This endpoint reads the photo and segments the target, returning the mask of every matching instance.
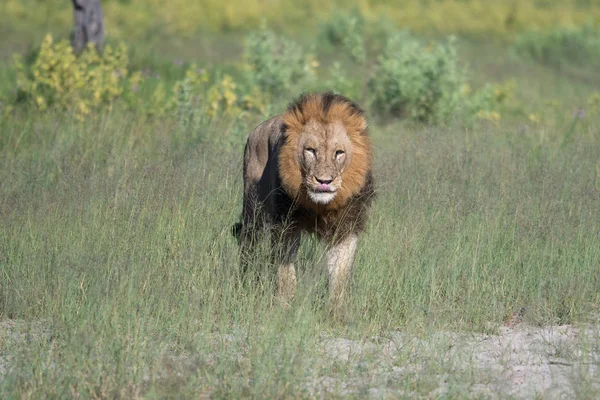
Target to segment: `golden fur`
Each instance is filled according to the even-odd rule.
[[[285,141],[279,152],[279,174],[283,188],[292,197],[298,197],[299,204],[319,210],[337,209],[343,206],[365,186],[366,180],[372,169],[372,154],[370,138],[367,133],[367,121],[363,115],[353,103],[334,99],[328,110],[324,105],[324,94],[307,95],[300,102],[292,106],[281,117],[286,127],[285,132]],[[352,160],[343,173],[343,184],[333,201],[324,207],[315,207],[313,203],[307,200],[305,193],[301,190],[303,181],[296,151],[299,140],[304,133],[305,125],[312,120],[323,127],[337,122],[343,125],[352,145]],[[327,136],[321,138],[327,141]]]

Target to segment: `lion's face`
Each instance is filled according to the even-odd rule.
[[[344,126],[338,122],[325,125],[312,121],[306,124],[298,142],[297,155],[302,173],[302,181],[309,199],[313,202],[319,204],[328,204],[335,198],[338,191],[342,186],[343,173],[352,156],[352,146]]]
[[[328,93],[304,96],[282,115],[284,139],[278,151],[278,172],[282,187],[290,197],[297,200],[299,205],[310,208],[318,212],[343,208],[351,198],[359,193],[366,183],[371,170],[371,146],[365,117],[356,106],[343,97]]]

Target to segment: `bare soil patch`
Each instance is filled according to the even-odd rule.
[[[361,340],[353,340],[337,337],[322,337],[317,353],[317,370],[307,372],[305,386],[298,390],[311,397],[332,396],[370,398],[424,397],[523,398],[565,398],[586,397],[593,393],[600,393],[600,325],[536,327],[522,324],[511,327],[501,327],[497,335],[474,333],[438,332],[418,337],[399,332]],[[50,341],[51,334],[42,322],[30,323],[9,320],[0,322],[0,384],[11,371],[12,348],[34,341]],[[203,369],[195,360],[202,356],[189,354],[170,357],[160,373],[160,379],[182,379]],[[230,357],[245,358],[245,354],[235,353]],[[231,334],[221,340],[231,340]],[[185,367],[193,363],[193,368]],[[180,367],[172,365],[180,363]]]

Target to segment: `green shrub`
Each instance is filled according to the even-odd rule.
[[[249,81],[264,91],[276,97],[290,94],[295,86],[299,86],[313,79],[318,62],[299,45],[293,41],[280,36],[263,26],[259,31],[251,33],[245,42],[244,61],[247,69]]]
[[[341,48],[348,52],[353,61],[363,64],[366,60],[366,54],[364,37],[365,35],[364,29],[365,21],[363,16],[357,9],[352,12],[348,13],[342,13],[336,12],[321,28],[321,36],[330,44],[335,47]]]
[[[425,45],[405,32],[400,32],[390,38],[378,59],[376,69],[369,83],[372,109],[377,113],[384,116],[405,118],[428,123],[437,123],[446,122],[452,119],[468,121],[474,118],[496,121],[500,118],[499,108],[512,96],[515,85],[511,82],[493,85],[489,84],[473,92],[467,82],[467,67],[459,65],[455,40],[452,36],[444,43],[431,42]]]
[[[362,82],[356,79],[352,79],[348,76],[347,71],[340,62],[335,61],[330,68],[325,79],[319,80],[320,84],[314,89],[323,91],[327,90],[331,90],[337,93],[342,94],[357,101],[362,97]]]
[[[585,25],[587,26],[576,28],[557,28],[548,32],[530,32],[522,34],[518,37],[513,47],[517,55],[523,58],[528,58],[538,63],[554,67],[559,67],[567,65],[600,67],[600,30],[592,25]]]
[[[406,33],[400,33],[390,38],[382,54],[378,59],[376,72],[369,83],[374,109],[379,113],[384,115],[405,117],[426,122],[434,122],[444,120],[460,107],[463,95],[463,89],[465,85],[465,77],[458,64],[456,48],[454,39],[450,38],[447,43],[439,44],[432,43],[426,46]]]

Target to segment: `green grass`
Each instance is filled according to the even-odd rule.
[[[0,324],[0,398],[120,397],[171,398],[311,397],[322,377],[337,377],[350,383],[360,375],[365,387],[382,384],[424,397],[438,388],[438,374],[449,374],[447,397],[460,397],[482,378],[446,363],[444,344],[421,354],[422,371],[406,374],[403,380],[384,383],[369,371],[376,361],[375,356],[349,361],[324,361],[322,348],[324,337],[370,338],[398,331],[423,337],[441,330],[494,333],[510,315],[524,307],[527,322],[541,325],[586,323],[600,305],[600,116],[589,112],[584,119],[573,122],[572,111],[583,104],[591,90],[588,82],[503,57],[504,48],[492,47],[517,81],[517,97],[541,110],[542,124],[531,123],[519,108],[497,124],[481,122],[467,128],[459,124],[435,127],[372,120],[378,196],[355,263],[350,303],[343,319],[330,319],[325,305],[326,293],[322,246],[306,236],[299,259],[299,291],[291,309],[286,311],[273,304],[272,269],[265,254],[255,265],[263,277],[257,285],[241,281],[236,244],[229,232],[241,209],[241,154],[244,138],[234,132],[249,132],[258,121],[220,121],[196,128],[204,133],[180,129],[175,121],[151,119],[116,108],[96,115],[84,125],[61,113],[39,115],[35,110],[22,110],[0,122]],[[497,75],[491,63],[475,57],[486,43],[464,49],[480,81]],[[412,353],[406,348],[391,365],[409,364]],[[348,392],[336,385],[332,395],[362,397],[366,392]],[[559,100],[558,108],[543,108],[548,98]],[[584,386],[582,397],[594,392],[594,386]],[[0,87],[10,87],[8,69]],[[219,138],[233,136],[226,147]]]

